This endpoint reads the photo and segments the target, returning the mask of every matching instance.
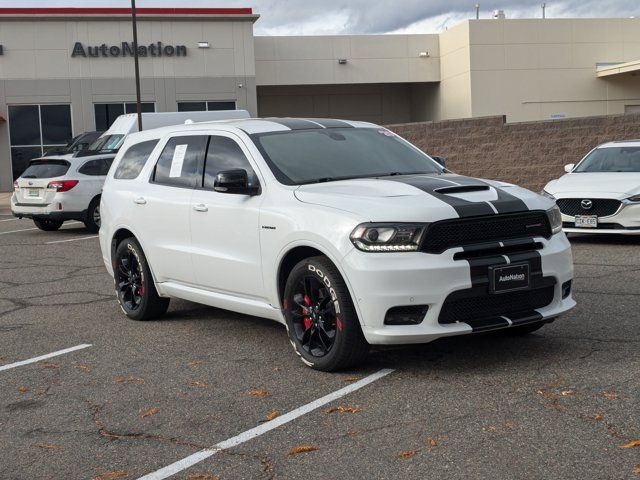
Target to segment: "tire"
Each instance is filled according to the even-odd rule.
[[[331,372],[356,365],[364,360],[370,347],[365,339],[348,289],[338,270],[328,258],[319,256],[303,260],[294,267],[286,281],[283,305],[289,339],[295,351],[306,365],[317,370]]]
[[[519,326],[507,328],[499,331],[508,336],[524,336],[532,333],[538,330],[548,323],[547,321],[542,321],[533,323]]]
[[[87,210],[86,217],[83,223],[84,223],[87,230],[93,233],[98,233],[100,226],[100,195],[91,201]]]
[[[121,308],[128,317],[134,320],[151,320],[162,316],[167,310],[171,299],[159,297],[146,258],[139,244],[134,238],[130,237],[122,241],[116,249],[113,262],[114,266],[114,281],[117,298]]]
[[[59,221],[47,219],[34,219],[33,221],[37,228],[44,231],[57,231],[62,225],[64,221]]]

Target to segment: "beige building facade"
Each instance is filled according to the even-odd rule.
[[[502,115],[510,122],[640,112],[640,19],[503,19],[467,20],[439,34],[254,37],[253,25],[260,18],[249,8],[222,9],[165,8],[139,10],[139,46],[144,111],[180,111],[242,108],[257,116],[293,116],[350,118],[385,124]],[[10,190],[12,181],[33,158],[83,132],[106,128],[119,114],[136,110],[131,26],[127,8],[0,8],[0,191]]]

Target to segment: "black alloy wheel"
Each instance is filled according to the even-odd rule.
[[[162,316],[168,308],[170,299],[160,297],[156,289],[150,269],[141,247],[134,238],[127,238],[117,246],[113,259],[114,280],[117,297],[123,312],[130,318],[136,320],[149,320]]]
[[[299,280],[294,292],[292,305],[288,305],[290,313],[294,320],[293,325],[295,335],[305,352],[314,357],[323,357],[329,353],[335,343],[337,331],[343,328],[342,323],[335,310],[334,304],[331,300],[330,292],[313,272],[305,275]]]
[[[369,351],[369,345],[364,337],[349,291],[339,271],[327,257],[319,256],[302,260],[289,273],[283,293],[283,311],[290,341],[296,352],[304,363],[314,369],[324,371],[334,371],[353,366],[363,361]]]
[[[137,259],[132,250],[126,250],[117,260],[116,283],[116,287],[121,304],[125,307],[127,311],[134,311],[140,308],[144,293],[143,276],[140,264]]]

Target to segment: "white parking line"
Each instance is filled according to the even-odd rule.
[[[0,235],[22,232],[27,231],[38,230],[37,226],[32,228],[24,229],[10,231],[4,232],[0,232]],[[76,222],[69,222],[64,224],[63,226],[78,224],[80,224],[83,222],[79,222],[75,221]]]
[[[0,220],[0,224],[2,222],[14,221],[21,220],[17,218],[10,218],[8,219],[4,219]]]
[[[77,241],[96,238],[98,237],[98,235],[94,235],[92,236],[82,237],[70,239],[61,240],[45,242],[46,245],[61,243]]]
[[[92,344],[82,344],[76,346],[61,350],[55,352],[10,364],[0,366],[0,371],[8,370],[14,368],[25,365],[38,362],[44,360],[82,349],[87,348],[92,346]]]
[[[208,449],[200,451],[161,469],[143,476],[138,480],[159,480],[167,478],[196,464],[216,454],[225,449],[231,448],[253,439],[308,413],[380,379],[394,371],[390,369],[383,369],[347,386],[276,418],[221,442]]]

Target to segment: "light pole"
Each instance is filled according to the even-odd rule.
[[[142,121],[141,98],[139,64],[138,45],[137,30],[136,11],[135,0],[131,0],[131,13],[132,17],[133,39],[134,60],[136,95],[136,107],[138,123],[138,130],[143,131]]]
[[[546,3],[542,3],[541,5],[542,11],[542,18],[545,19],[546,17],[546,11],[545,13],[546,7]]]
[[[475,4],[476,14],[476,19],[479,19],[480,13],[480,4],[478,3]]]

